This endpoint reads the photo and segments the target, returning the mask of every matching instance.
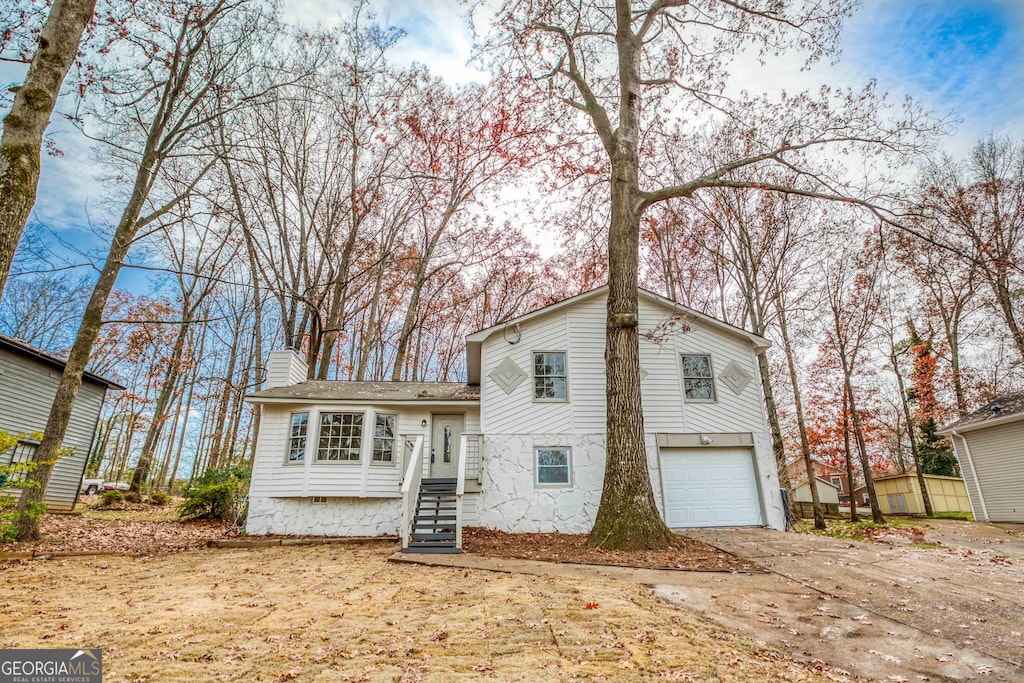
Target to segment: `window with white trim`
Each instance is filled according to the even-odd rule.
[[[290,429],[289,431],[287,455],[288,462],[302,462],[305,456],[308,430],[309,412],[291,413]]]
[[[320,413],[320,427],[317,454],[317,461],[324,462],[352,462],[359,461],[362,448],[364,413],[340,412]]]
[[[393,414],[375,414],[375,420],[372,462],[378,463],[391,464],[395,462],[395,449],[397,416]]]
[[[563,401],[567,400],[566,354],[562,352],[536,352],[534,356],[534,400],[542,400]]]
[[[683,354],[682,361],[684,391],[685,401],[716,401],[716,394],[712,370],[711,356],[707,354]]]
[[[32,466],[39,442],[20,439],[15,446],[0,455],[0,465],[7,466],[6,470],[0,474],[0,484],[4,483],[15,486],[25,480]]]
[[[569,448],[551,447],[535,449],[536,476],[535,483],[541,486],[571,486],[571,454]]]

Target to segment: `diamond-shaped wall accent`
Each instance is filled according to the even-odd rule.
[[[737,395],[741,394],[746,387],[753,379],[752,375],[733,361],[731,361],[719,375],[719,379],[724,383]]]
[[[639,371],[639,375],[642,382],[649,374],[649,373],[645,368],[641,367]]]
[[[507,394],[511,394],[527,377],[527,373],[518,366],[510,357],[506,357],[488,376]]]

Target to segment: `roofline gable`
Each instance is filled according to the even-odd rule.
[[[57,369],[63,372],[66,365],[66,360],[29,344],[23,340],[6,335],[0,334],[0,347],[20,356],[33,359],[43,364]],[[86,369],[83,373],[83,380],[87,380],[109,389],[124,390],[125,387],[114,381],[105,378]]]

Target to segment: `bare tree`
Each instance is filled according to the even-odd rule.
[[[878,124],[882,105],[870,88],[859,94],[838,94],[825,89],[821,94],[737,102],[724,95],[731,55],[742,46],[752,45],[763,54],[780,52],[791,47],[807,49],[810,61],[831,50],[841,22],[852,6],[844,0],[782,4],[770,2],[724,0],[696,3],[671,1],[550,3],[510,0],[499,11],[500,23],[491,46],[508,48],[512,58],[571,108],[582,113],[600,142],[601,173],[610,179],[608,245],[609,288],[606,345],[607,411],[607,453],[603,494],[589,543],[595,546],[618,548],[664,547],[674,539],[658,513],[650,483],[644,439],[639,370],[637,298],[640,224],[645,211],[658,202],[688,198],[711,187],[744,187],[832,198],[854,194],[842,179],[808,157],[809,150],[830,146],[867,151],[903,147],[908,129],[918,129],[921,120],[911,111],[905,123],[886,129]],[[667,117],[685,112],[688,121],[716,119],[722,124],[703,156],[690,144],[699,138],[694,124],[661,126],[662,134],[647,131],[644,123],[656,120],[659,112]],[[801,188],[762,182],[743,174],[756,165],[798,170],[809,185]],[[673,184],[661,185],[665,167],[670,168]]]
[[[42,439],[33,458],[37,466],[29,476],[30,484],[23,489],[18,508],[18,540],[37,540],[39,518],[30,513],[42,499],[58,447],[64,439],[73,405],[102,322],[103,311],[132,244],[144,227],[156,223],[188,197],[215,161],[203,158],[202,139],[212,122],[226,113],[211,105],[218,101],[210,95],[220,88],[239,88],[233,109],[246,106],[255,94],[245,91],[251,73],[259,67],[248,60],[270,17],[245,5],[244,0],[218,0],[208,5],[198,0],[187,12],[173,6],[139,6],[144,15],[136,17],[135,30],[142,68],[117,72],[125,81],[111,80],[105,87],[116,87],[118,102],[111,120],[119,122],[118,135],[107,142],[135,172],[130,194],[114,232],[110,250],[88,304],[60,381]],[[190,154],[201,161],[191,165],[191,179],[177,184],[177,190],[154,207],[151,202],[168,158]]]
[[[2,296],[17,246],[35,201],[40,172],[40,158],[43,134],[47,126],[65,77],[76,55],[81,37],[94,12],[96,0],[55,0],[48,18],[39,35],[37,47],[24,82],[17,88],[10,112],[5,116],[0,147],[0,296]]]

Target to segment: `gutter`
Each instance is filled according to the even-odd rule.
[[[965,453],[976,488],[981,506],[984,519],[986,522],[990,521],[981,486],[966,437],[954,429],[950,431],[951,436],[960,438],[964,446]],[[977,521],[977,516],[976,512],[973,508],[973,500],[972,503],[972,513]],[[958,449],[957,453],[959,457]]]

